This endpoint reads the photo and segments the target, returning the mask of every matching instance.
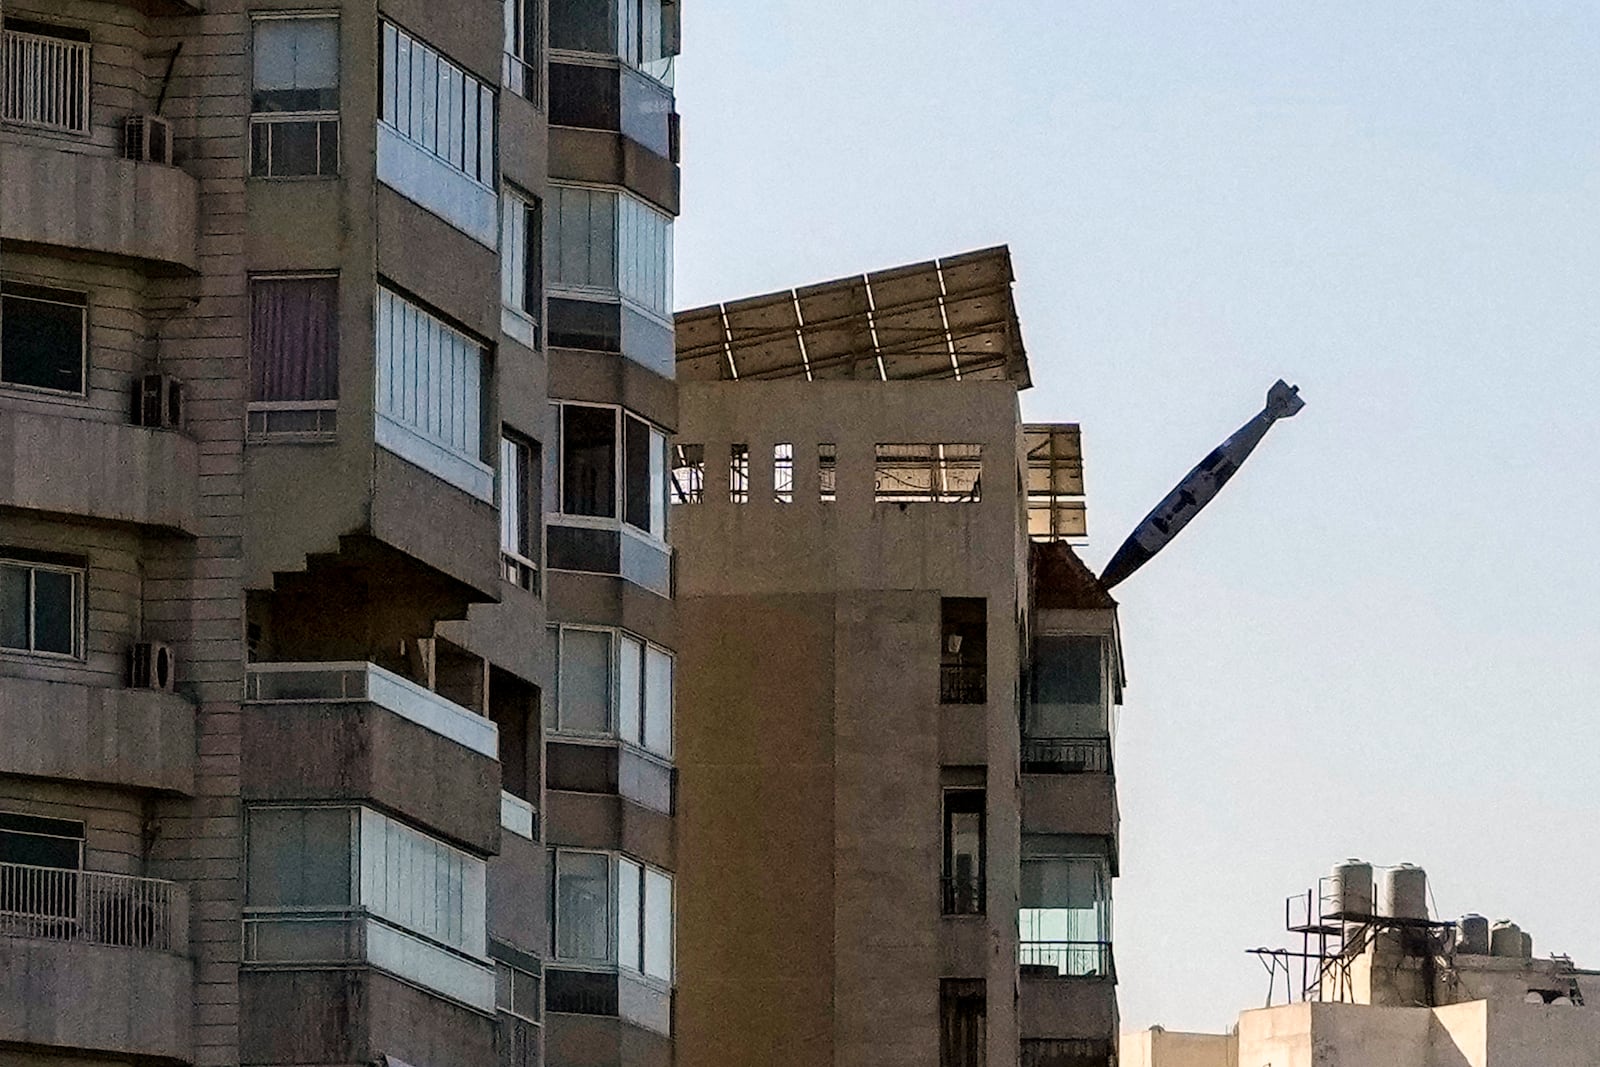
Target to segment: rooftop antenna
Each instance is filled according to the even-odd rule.
[[[1216,495],[1249,456],[1276,421],[1293,416],[1305,406],[1296,386],[1290,386],[1280,379],[1268,391],[1264,409],[1215,449],[1185,476],[1182,480],[1135,529],[1110,560],[1100,579],[1102,586],[1109,589],[1129,576],[1165,547]]]

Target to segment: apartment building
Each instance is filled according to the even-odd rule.
[[[25,1065],[664,1064],[672,1061],[674,907],[672,557],[666,538],[668,435],[674,428],[671,231],[677,208],[677,0],[0,0],[0,1063]]]
[[[672,539],[679,557],[678,1055],[697,1067],[848,1065],[1084,1067],[1114,1063],[1117,1025],[1110,884],[1119,863],[1112,735],[1123,681],[1115,604],[1071,549],[1085,533],[1081,448],[1077,425],[1022,425],[1017,396],[1031,381],[1014,304],[1009,251],[998,248],[680,313],[676,318],[680,419],[672,458]]]

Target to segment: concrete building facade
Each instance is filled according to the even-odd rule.
[[[676,0],[0,0],[0,975],[0,1060],[9,1064],[487,1064],[664,1064],[672,1061],[674,842],[671,728],[675,627],[666,526],[666,438],[674,427],[671,230],[677,210]]]
[[[1118,867],[1112,729],[1122,681],[1114,604],[1066,544],[1083,533],[1082,464],[1076,425],[1023,426],[1017,393],[1031,383],[1012,298],[1009,253],[994,249],[679,314],[680,430],[673,447],[673,540],[679,556],[679,1056],[694,1065],[798,1064],[1073,1067],[1114,1062],[1117,1024],[1109,884]]]

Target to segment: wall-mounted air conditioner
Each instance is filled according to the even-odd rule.
[[[185,386],[181,381],[169,375],[156,373],[143,375],[134,381],[132,418],[135,425],[154,428],[179,429],[183,426],[185,403]]]
[[[131,114],[124,119],[124,157],[133,160],[171,165],[173,147],[170,121],[159,116],[146,114]]]
[[[171,649],[166,645],[154,642],[136,642],[133,647],[130,656],[130,670],[129,683],[132,688],[151,689],[167,692],[173,692],[175,677],[175,661]]]

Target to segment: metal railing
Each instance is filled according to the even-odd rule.
[[[187,932],[176,930],[173,901],[178,888],[171,882],[100,872],[0,863],[0,935],[170,951]]]
[[[987,702],[987,663],[982,663],[940,664],[940,702],[944,704],[982,704]]]
[[[90,130],[90,45],[86,42],[14,30],[0,31],[0,120],[51,130],[85,135]]]
[[[1111,1067],[1116,1063],[1114,1041],[1103,1038],[1023,1038],[1020,1044],[1019,1067]]]
[[[944,876],[941,881],[943,915],[982,915],[985,911],[985,886],[982,878],[977,876],[963,877]]]
[[[1109,737],[1072,738],[1024,737],[1022,743],[1022,764],[1024,772],[1068,774],[1109,774],[1113,768],[1111,745]]]
[[[1024,940],[1019,943],[1019,962],[1025,973],[1055,977],[1075,977],[1115,978],[1112,945],[1108,942],[1066,941],[1038,941]]]

